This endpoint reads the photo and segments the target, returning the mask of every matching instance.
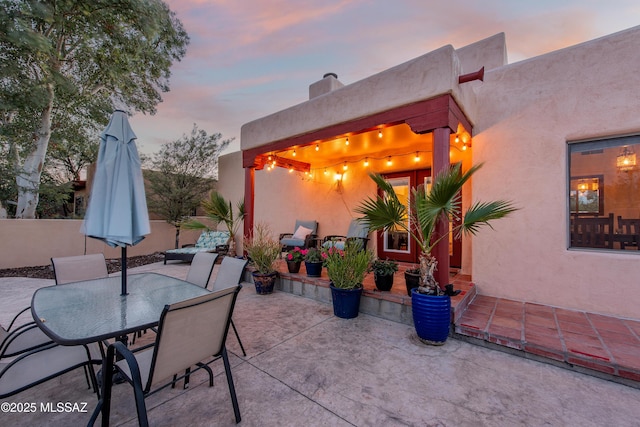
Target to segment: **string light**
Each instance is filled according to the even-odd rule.
[[[368,167],[369,166],[369,162],[368,157],[364,159],[364,167]]]
[[[345,145],[349,145],[349,138],[347,137],[346,136]]]
[[[292,155],[295,157],[296,155],[296,151],[294,148]]]
[[[328,172],[326,167],[324,170],[324,175],[328,175]]]
[[[379,130],[378,137],[381,138],[383,137],[382,130]]]
[[[387,166],[391,166],[392,164],[392,160],[390,155],[387,160]]]
[[[455,138],[455,143],[459,143],[459,138],[457,134]]]
[[[317,151],[319,151],[319,144],[316,144],[315,149]]]
[[[465,151],[467,150],[467,146],[465,141],[463,144],[462,150]]]
[[[348,165],[346,161],[343,166],[343,170],[346,171],[348,169]]]
[[[419,162],[421,159],[419,153],[420,152],[416,152],[414,159],[415,162]]]
[[[289,173],[292,173],[294,169],[293,168],[290,164],[289,166]]]

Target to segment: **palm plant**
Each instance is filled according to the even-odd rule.
[[[460,239],[463,234],[475,235],[483,225],[490,225],[490,221],[504,217],[517,210],[509,201],[500,200],[491,202],[476,202],[466,212],[461,222],[449,231],[436,237],[435,232],[439,222],[446,219],[452,221],[461,217],[461,188],[483,164],[476,165],[461,174],[461,164],[456,164],[438,174],[435,178],[429,192],[421,185],[412,191],[409,200],[409,207],[401,203],[392,186],[379,174],[368,174],[383,192],[382,196],[365,200],[355,210],[364,216],[362,220],[367,224],[370,230],[383,230],[400,229],[407,232],[417,243],[420,249],[420,263],[421,283],[418,292],[438,295],[443,293],[445,287],[438,284],[433,275],[438,263],[431,253],[436,244],[453,233],[454,239]]]
[[[224,223],[230,235],[229,256],[235,256],[235,237],[242,221],[246,215],[244,204],[244,200],[237,202],[237,212],[235,217],[231,201],[227,201],[221,194],[216,191],[212,191],[208,200],[202,201],[201,205],[206,215],[216,226],[220,223]],[[190,220],[182,225],[183,228],[196,230],[209,229],[208,226],[196,220]]]

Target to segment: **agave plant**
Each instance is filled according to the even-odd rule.
[[[431,253],[436,244],[453,233],[454,239],[460,239],[463,234],[475,235],[483,225],[490,225],[490,221],[502,218],[517,210],[510,201],[476,202],[466,211],[460,224],[436,238],[435,233],[439,221],[446,219],[452,221],[461,217],[461,188],[483,164],[476,165],[461,174],[461,164],[456,164],[438,174],[435,178],[429,192],[421,185],[412,191],[409,200],[411,209],[400,202],[392,186],[379,174],[368,174],[383,192],[382,196],[366,199],[354,210],[363,215],[363,220],[370,230],[383,230],[400,229],[407,232],[417,243],[420,249],[420,263],[421,283],[418,292],[438,295],[444,293],[444,286],[437,283],[433,275],[437,267],[437,261]],[[410,216],[410,222],[405,220]]]
[[[201,205],[206,215],[216,226],[220,223],[224,223],[230,235],[229,256],[235,256],[235,238],[242,221],[246,215],[244,201],[237,202],[237,212],[235,216],[233,210],[231,201],[227,201],[219,192],[212,191],[208,200],[204,200]],[[181,228],[198,230],[201,229],[209,229],[208,226],[196,220],[191,220],[183,224]]]

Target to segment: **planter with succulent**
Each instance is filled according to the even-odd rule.
[[[287,252],[285,259],[289,273],[298,273],[302,262],[305,258],[306,250],[299,247],[293,247],[295,248]]]
[[[415,267],[413,268],[409,268],[404,272],[405,282],[406,287],[408,296],[411,296],[412,290],[420,286],[420,280],[421,276],[420,272],[420,268]]]
[[[369,269],[374,255],[368,250],[363,250],[358,241],[350,241],[345,244],[345,250],[340,250],[336,248],[331,248],[324,251],[325,257],[325,263],[330,281],[330,285],[332,296],[334,315],[341,318],[353,318],[357,316],[359,311],[359,306],[363,288],[362,283]]]
[[[253,235],[244,239],[244,249],[256,269],[252,274],[257,294],[268,294],[272,293],[277,277],[277,270],[275,265],[276,259],[281,255],[281,246],[278,240],[273,237],[268,226],[264,224],[256,224]]]
[[[237,212],[234,217],[233,209],[231,201],[227,201],[219,192],[212,191],[208,200],[204,200],[201,205],[206,215],[217,226],[220,222],[224,223],[229,233],[228,251],[226,255],[236,257],[236,244],[235,237],[242,222],[246,215],[243,201],[237,202]],[[196,220],[191,220],[183,223],[182,228],[196,230],[210,229],[208,226]]]
[[[307,248],[304,258],[305,265],[307,276],[312,277],[320,277],[322,272],[323,262],[324,260],[321,251],[318,249],[313,247],[308,249]]]
[[[398,265],[396,261],[385,259],[387,260],[376,259],[371,265],[370,269],[374,274],[374,281],[378,290],[383,291],[390,291],[393,285],[394,276],[398,269]]]
[[[457,239],[461,238],[462,234],[473,235],[477,233],[481,226],[508,215],[516,210],[511,202],[502,200],[487,202],[476,202],[468,208],[460,224],[444,232],[436,233],[439,225],[456,217],[462,217],[461,198],[462,187],[482,165],[475,165],[463,173],[460,164],[455,164],[437,174],[428,193],[422,185],[411,191],[409,199],[410,207],[402,204],[391,185],[380,174],[369,174],[382,191],[382,195],[363,201],[355,211],[364,215],[363,220],[370,230],[381,230],[400,229],[407,232],[418,244],[420,251],[420,286],[412,291],[412,310],[417,334],[425,342],[432,344],[443,344],[449,334],[450,318],[450,296],[457,294],[452,285],[437,283],[433,275],[438,263],[432,253],[433,248],[442,240],[449,237],[450,232]]]

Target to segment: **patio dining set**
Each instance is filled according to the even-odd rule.
[[[174,387],[179,380],[188,388],[190,374],[203,368],[209,375],[209,385],[213,387],[213,374],[209,365],[222,358],[236,422],[240,422],[241,417],[225,343],[231,325],[244,354],[244,348],[231,319],[247,260],[228,257],[223,258],[211,289],[207,287],[219,254],[203,252],[195,255],[185,281],[156,273],[129,274],[127,294],[120,294],[120,276],[108,276],[104,256],[100,254],[51,259],[56,281],[55,285],[38,289],[33,295],[31,305],[19,312],[7,329],[0,328],[0,398],[9,397],[83,366],[87,382],[99,398],[89,424],[94,425],[99,415],[103,426],[109,425],[111,392],[116,377],[133,386],[140,425],[148,425],[145,398],[168,386]],[[155,334],[154,343],[133,349],[128,343],[148,330]],[[14,327],[29,310],[34,320]],[[103,366],[101,371],[95,372],[95,365]]]

